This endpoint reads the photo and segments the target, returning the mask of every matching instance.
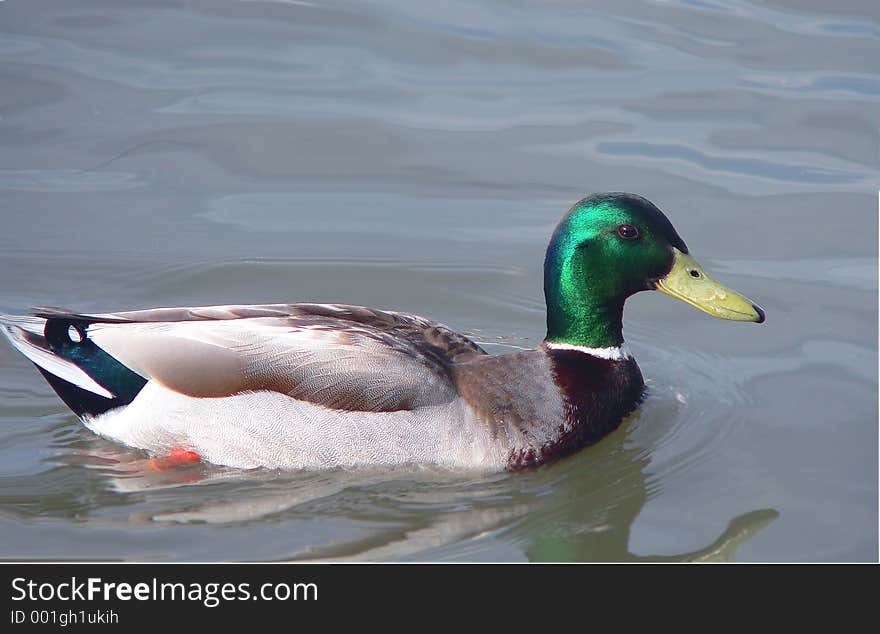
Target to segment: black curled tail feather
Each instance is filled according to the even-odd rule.
[[[87,416],[95,416],[128,404],[134,398],[126,399],[117,397],[109,398],[96,394],[64,380],[37,365],[37,368],[64,403],[80,418]]]

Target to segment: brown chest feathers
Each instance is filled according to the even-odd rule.
[[[482,357],[452,366],[457,391],[489,429],[495,441],[510,447],[508,466],[512,469],[538,465],[574,452],[587,445],[594,443],[617,427],[623,418],[637,406],[642,397],[644,385],[641,373],[634,359],[611,360],[599,358],[580,351],[540,348],[507,355]]]

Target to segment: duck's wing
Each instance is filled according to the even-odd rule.
[[[46,320],[46,333],[88,341],[139,376],[193,397],[218,397],[249,391],[269,390],[330,408],[357,411],[395,411],[448,402],[456,396],[450,369],[454,361],[485,353],[476,343],[440,324],[410,314],[337,304],[277,304],[261,305],[172,308],[103,314],[85,314],[45,308],[36,310],[35,317]],[[99,368],[82,366],[98,385],[103,385]]]

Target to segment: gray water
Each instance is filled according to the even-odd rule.
[[[348,470],[319,473],[248,472],[203,465],[153,472],[145,455],[92,435],[72,416],[31,365],[3,343],[0,354],[0,559],[251,560],[325,559],[530,560],[730,559],[744,561],[878,559],[877,264],[880,65],[880,9],[874,0],[522,2],[165,1],[0,1],[0,309],[11,313],[46,304],[90,311],[223,303],[333,301],[404,310],[428,316],[470,334],[495,354],[536,345],[543,337],[542,257],[551,229],[570,204],[592,191],[640,192],[663,208],[693,252],[719,279],[761,303],[768,316],[763,326],[719,321],[658,293],[636,295],[628,304],[624,332],[650,386],[639,412],[603,441],[551,466],[524,473],[490,475],[425,468]]]

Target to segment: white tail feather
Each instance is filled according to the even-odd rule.
[[[38,335],[43,335],[46,321],[44,318],[28,315],[9,315],[4,313],[0,313],[0,326],[13,326]]]
[[[114,398],[113,394],[99,384],[80,368],[73,363],[29,341],[24,335],[24,331],[39,335],[43,335],[43,328],[46,320],[42,318],[26,316],[11,316],[0,313],[0,330],[15,348],[31,361],[48,372],[81,388],[106,398]]]

